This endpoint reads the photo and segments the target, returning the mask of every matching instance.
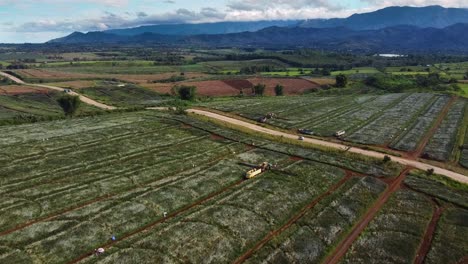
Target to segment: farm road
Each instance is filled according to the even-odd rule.
[[[403,165],[413,167],[425,171],[432,168],[436,174],[440,174],[462,183],[468,184],[468,176],[442,168],[411,159],[394,156],[374,151],[353,147],[348,150],[349,146],[346,145],[313,138],[304,138],[304,141],[312,144],[334,149],[345,151],[375,158],[382,159],[387,155],[394,161]],[[292,134],[270,129],[254,124],[237,119],[211,112],[197,109],[188,109],[187,112],[196,114],[215,119],[224,122],[247,128],[251,130],[275,136],[280,136],[291,139],[298,139],[298,135]]]
[[[16,83],[19,84],[27,86],[39,87],[62,92],[66,89],[63,88],[54,86],[37,84],[33,84],[27,83],[20,79],[14,76],[7,73],[3,72],[0,71],[0,76],[3,76],[10,79],[11,80]],[[106,110],[112,110],[116,109],[116,107],[107,105],[102,103],[100,103],[90,98],[77,93],[73,91],[67,93],[74,96],[78,96],[81,101],[87,104]]]

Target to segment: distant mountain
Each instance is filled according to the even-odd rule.
[[[247,32],[227,34],[186,36],[172,36],[149,33],[133,36],[120,36],[113,34],[100,32],[82,33],[75,33],[60,39],[52,40],[51,43],[74,44],[92,44],[107,43],[142,44],[146,43],[155,44],[165,44],[187,46],[228,47],[253,47],[276,48],[295,48],[302,47],[331,50],[362,52],[387,52],[392,53],[415,52],[447,52],[468,53],[468,24],[457,24],[442,29],[434,28],[421,28],[413,26],[398,26],[375,30],[353,30],[345,27],[325,28],[310,28],[296,27],[292,28],[278,27],[271,27],[255,32]]]
[[[460,8],[446,8],[439,6],[415,7],[406,7],[388,7],[374,12],[359,14],[355,14],[347,18],[321,19],[313,19],[304,21],[299,25],[302,27],[321,28],[325,28],[345,26],[351,29],[360,30],[380,29],[400,25],[408,25],[427,28],[429,27],[438,28],[442,28],[459,23],[468,23],[468,9]]]
[[[133,36],[145,33],[151,33],[167,35],[180,35],[185,36],[189,35],[210,34],[223,34],[243,32],[248,31],[252,32],[269,27],[276,26],[283,27],[296,26],[303,21],[293,20],[276,20],[274,21],[263,21],[241,22],[225,22],[211,23],[189,24],[168,24],[158,25],[142,26],[134,28],[122,29],[116,29],[104,31],[106,33],[125,36]]]
[[[178,41],[182,38],[181,36],[161,35],[162,34],[147,33],[131,36],[125,36],[102,32],[89,32],[87,33],[75,32],[71,34],[62,38],[59,38],[48,41],[47,43],[68,44],[86,44],[113,43],[117,44],[134,43],[144,43],[148,42],[156,44],[174,43]]]
[[[468,24],[457,24],[442,29],[432,28],[421,28],[413,26],[398,26],[375,30],[364,30],[360,31],[349,29],[344,27],[328,28],[285,28],[273,27],[258,31],[253,33],[249,32],[219,35],[204,35],[187,37],[181,40],[186,44],[197,45],[222,46],[249,46],[275,48],[302,47],[334,50],[368,52],[439,52],[450,51],[468,53]]]

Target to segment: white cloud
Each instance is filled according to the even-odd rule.
[[[416,6],[441,5],[445,7],[468,7],[468,1],[452,0],[359,0],[364,8],[352,9],[342,6],[338,0],[228,0],[225,9],[221,10],[210,7],[206,7],[195,10],[180,8],[169,12],[152,14],[147,9],[139,12],[129,12],[125,7],[130,4],[132,0],[4,0],[0,0],[0,6],[9,4],[26,5],[41,3],[48,4],[60,4],[73,6],[73,2],[80,3],[86,2],[109,6],[109,10],[121,10],[121,13],[103,12],[99,15],[90,12],[89,17],[64,19],[42,19],[21,24],[12,22],[0,24],[0,31],[36,36],[40,32],[47,32],[48,36],[52,32],[69,33],[75,31],[83,32],[119,28],[123,28],[154,24],[175,23],[193,23],[227,21],[241,21],[287,19],[299,19],[345,17],[355,13],[359,13],[373,11],[387,6],[402,5]],[[169,3],[176,7],[182,1],[164,0],[144,1],[144,3]],[[110,7],[123,7],[117,9]]]

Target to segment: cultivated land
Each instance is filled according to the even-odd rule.
[[[468,107],[463,92],[467,65],[457,57],[418,56],[389,59],[302,50],[280,51],[225,49],[120,48],[74,51],[78,47],[67,47],[68,51],[52,53],[27,51],[16,53],[0,49],[0,199],[0,263],[370,263],[465,263],[468,258],[467,222],[468,210]],[[370,88],[365,78],[385,74],[386,81],[417,84],[413,81],[435,73],[441,78],[456,78],[441,86],[406,87],[399,93],[387,93],[396,87]],[[57,101],[66,88],[84,102],[74,118],[65,118]],[[176,100],[173,87],[193,84],[200,95],[196,103]],[[263,162],[269,162],[273,168],[250,180],[245,180],[245,172]],[[337,74],[347,75],[348,88],[333,88]],[[266,84],[265,96],[252,96],[252,86]],[[300,128],[312,130],[315,135],[298,140]],[[285,96],[273,97],[276,84],[283,85]],[[275,114],[263,124],[256,122],[270,113]],[[92,253],[101,246],[106,252],[98,257]],[[332,135],[343,129],[347,133],[339,139]],[[446,90],[457,81],[461,89]],[[181,114],[184,109],[195,114]]]
[[[1,158],[0,261],[4,263],[97,263],[136,261],[140,263],[169,262],[211,262],[316,261],[332,256],[342,242],[371,211],[392,206],[392,202],[385,204],[386,198],[397,191],[407,172],[397,165],[338,152],[315,150],[285,143],[279,143],[226,129],[186,116],[158,113],[154,111],[143,111],[67,120],[62,120],[0,128],[5,140],[1,142]],[[447,185],[422,173],[408,178],[411,189],[405,191],[417,196],[439,199],[455,210],[466,208],[466,190],[451,183]],[[244,172],[251,168],[245,164],[257,164],[265,161],[275,164],[275,168],[251,180],[243,180]],[[451,249],[453,258],[464,255],[464,247],[460,245]],[[106,254],[97,258],[91,254],[96,247],[106,247]],[[413,207],[402,206],[399,211],[412,217]],[[457,222],[444,221],[439,223],[444,229]],[[412,253],[399,252],[404,258],[413,259]],[[417,249],[421,242],[415,238],[414,244]],[[109,240],[116,235],[117,241]],[[434,242],[441,239],[434,236]],[[28,152],[23,151],[27,144]]]
[[[310,129],[316,136],[331,137],[338,131],[343,130],[347,133],[340,138],[346,142],[369,145],[373,145],[383,150],[394,150],[405,156],[411,156],[444,161],[456,159],[457,148],[456,143],[466,136],[461,133],[466,125],[463,120],[467,103],[467,99],[429,93],[395,93],[397,94],[374,95],[320,96],[274,97],[257,99],[249,98],[234,100],[214,100],[201,106],[225,112],[256,121],[270,113],[277,115],[265,122],[272,126],[294,131],[298,129]]]

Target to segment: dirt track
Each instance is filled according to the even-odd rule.
[[[350,148],[346,145],[313,138],[304,138],[304,142],[307,142],[316,145],[363,155],[365,156],[382,159],[387,155],[394,161],[403,165],[413,167],[425,171],[429,169],[433,169],[434,173],[445,176],[462,183],[468,184],[468,176],[428,164],[415,160],[407,158],[398,157],[378,152],[354,147]],[[247,128],[251,130],[271,135],[292,139],[297,139],[298,135],[283,132],[267,128],[254,124],[233,118],[207,111],[196,109],[187,109],[188,112],[204,116],[228,123]]]
[[[401,184],[410,170],[410,168],[406,168],[399,176],[392,181],[392,182],[374,204],[366,213],[363,217],[353,228],[350,234],[345,238],[337,245],[335,250],[323,263],[330,264],[335,264],[339,262],[349,249],[353,243],[359,236],[364,230],[377,213],[383,206],[387,202],[391,195],[399,189]]]
[[[58,87],[54,86],[37,84],[32,84],[26,83],[20,79],[16,77],[6,73],[0,71],[0,75],[8,78],[14,82],[20,84],[28,86],[39,87],[63,92],[66,89]],[[90,98],[84,96],[75,92],[69,92],[68,94],[76,96],[78,96],[82,102],[105,110],[113,110],[117,108],[115,107],[100,103]]]

